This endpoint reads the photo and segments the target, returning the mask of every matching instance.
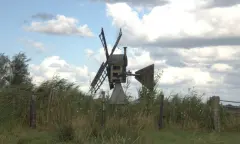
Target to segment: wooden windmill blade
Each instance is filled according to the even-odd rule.
[[[114,52],[122,36],[122,31],[121,28],[117,39],[113,47],[110,55],[112,55]]]
[[[106,66],[104,62],[103,62],[100,67],[92,82],[91,81],[91,85],[90,92],[92,93],[96,93],[99,88],[100,88],[107,76],[107,72],[105,68],[106,68]]]
[[[99,37],[101,41],[105,52],[106,57],[106,61],[109,57],[108,48],[107,47],[107,43],[105,37],[104,31],[102,27],[101,32],[99,35]]]
[[[109,56],[107,45],[107,44],[104,32],[103,27],[101,30],[101,34],[100,32],[99,37],[101,41],[105,52],[106,60],[108,60]],[[115,86],[111,83],[110,82],[110,69],[108,65],[107,64],[106,68],[108,79],[110,89],[111,89]]]

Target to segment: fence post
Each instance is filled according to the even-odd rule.
[[[34,129],[36,128],[36,96],[34,95],[31,96],[30,105],[30,127]]]
[[[216,132],[220,132],[220,111],[219,113],[220,104],[219,106],[220,101],[220,97],[218,96],[213,96],[211,99],[211,103],[213,118],[214,129]]]
[[[102,98],[102,109],[101,122],[101,126],[104,127],[105,123],[105,91],[103,91],[101,92]]]
[[[164,95],[161,91],[160,96],[160,114],[158,126],[159,126],[159,130],[163,128],[163,110],[164,106],[163,108],[164,104]]]

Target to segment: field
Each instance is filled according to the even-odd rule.
[[[126,105],[120,106],[108,105],[109,95],[106,95],[105,106],[106,109],[104,118],[105,126],[101,127],[102,121],[102,102],[101,98],[96,99],[94,96],[88,95],[79,90],[78,86],[66,80],[55,77],[51,80],[45,81],[37,86],[32,83],[28,71],[27,64],[28,60],[25,55],[20,53],[14,57],[12,61],[8,60],[8,57],[2,55],[1,58],[7,64],[3,64],[0,72],[3,76],[0,82],[0,144],[52,144],[56,143],[63,144],[142,144],[160,143],[169,144],[189,144],[230,144],[239,143],[240,125],[240,119],[233,114],[229,114],[220,104],[220,117],[221,133],[213,133],[213,121],[211,105],[211,101],[203,102],[201,94],[197,93],[194,89],[190,89],[187,95],[182,95],[176,94],[169,96],[164,96],[164,108],[163,112],[164,118],[164,129],[159,130],[157,125],[159,118],[159,104],[163,95],[162,91],[158,89],[157,82],[160,78],[157,74],[155,77],[155,86],[154,91],[149,91],[143,87],[139,89],[139,103],[132,104],[129,99],[126,99]],[[30,110],[30,100],[33,94],[36,98],[35,104],[36,110],[36,129],[29,128]],[[11,71],[8,66],[14,66]],[[14,72],[10,75],[9,76],[9,72]]]

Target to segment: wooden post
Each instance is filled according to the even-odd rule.
[[[101,92],[102,98],[102,109],[101,122],[101,126],[104,127],[105,123],[105,91],[103,91]]]
[[[36,96],[34,95],[31,96],[30,105],[30,127],[34,129],[36,128]]]
[[[211,103],[213,118],[214,129],[216,132],[220,132],[221,128],[220,127],[220,115],[219,110],[220,106],[219,105],[220,101],[220,97],[218,96],[213,96],[211,99]]]
[[[164,101],[164,95],[161,91],[160,96],[160,113],[158,127],[159,125],[159,130],[163,128],[163,115]]]

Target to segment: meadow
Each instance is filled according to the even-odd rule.
[[[80,91],[78,86],[64,79],[58,77],[45,81],[38,86],[32,84],[27,70],[27,66],[28,59],[22,55],[16,55],[11,62],[13,67],[21,69],[11,75],[11,81],[8,83],[1,82],[0,97],[0,144],[7,144],[79,144],[157,144],[161,143],[170,144],[220,144],[239,143],[240,122],[239,118],[226,112],[222,106],[220,109],[221,132],[217,133],[213,131],[213,124],[212,113],[209,101],[203,103],[201,94],[197,93],[194,89],[190,90],[188,94],[184,95],[175,94],[164,98],[164,128],[159,130],[158,126],[160,97],[164,93],[157,89],[157,81],[161,79],[159,75],[155,76],[156,85],[153,92],[148,91],[144,87],[139,89],[139,103],[131,104],[127,98],[127,104],[122,106],[109,105],[108,100],[109,96],[107,95],[105,104],[106,108],[105,115],[105,125],[101,126],[102,103],[101,98],[96,98]],[[30,97],[36,95],[36,129],[29,128],[29,119]],[[8,72],[2,68],[0,73]]]

